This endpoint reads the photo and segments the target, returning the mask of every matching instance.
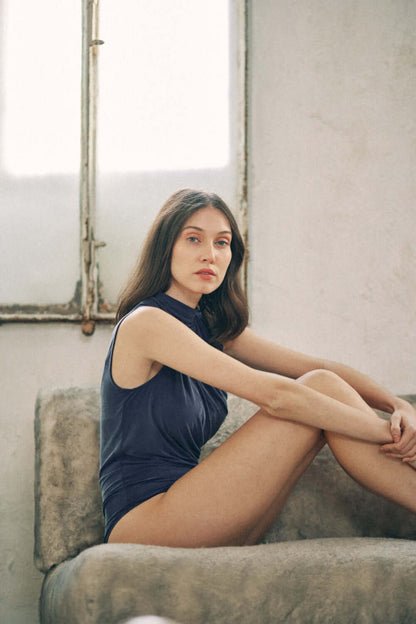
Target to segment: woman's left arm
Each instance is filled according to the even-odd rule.
[[[334,372],[356,390],[369,406],[391,414],[390,424],[394,443],[383,445],[382,450],[395,457],[412,462],[416,460],[416,413],[412,406],[401,398],[397,397],[362,373],[346,365],[325,359],[309,356],[292,350],[274,343],[261,337],[247,327],[236,339],[225,345],[224,349],[227,354],[254,368],[295,379],[312,370],[323,369]]]

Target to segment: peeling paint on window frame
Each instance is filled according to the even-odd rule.
[[[99,269],[96,259],[96,248],[105,246],[105,242],[96,240],[94,235],[96,190],[96,123],[97,101],[97,74],[99,47],[105,43],[99,39],[98,26],[99,0],[82,0],[82,60],[81,91],[81,153],[79,198],[80,220],[80,279],[75,286],[74,294],[69,302],[62,304],[16,304],[0,305],[0,324],[7,322],[80,322],[84,335],[91,335],[94,331],[96,323],[114,323],[116,308],[105,300],[99,276]],[[238,49],[237,69],[239,118],[238,181],[237,216],[248,251],[247,214],[248,199],[247,190],[247,85],[248,67],[247,44],[248,22],[248,0],[232,0],[230,10],[236,13],[237,25]],[[247,289],[247,256],[243,271],[244,288]]]

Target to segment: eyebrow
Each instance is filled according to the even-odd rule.
[[[201,232],[204,231],[203,228],[197,227],[199,226],[194,226],[190,225],[183,228],[183,231],[187,229],[191,229],[201,231]],[[218,232],[218,236],[220,234],[228,234],[232,235],[232,232],[229,230],[225,230]]]

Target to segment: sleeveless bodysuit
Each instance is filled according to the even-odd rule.
[[[105,521],[105,542],[118,520],[134,507],[157,494],[168,490],[170,486],[198,463],[201,448],[217,431],[227,415],[227,396],[225,392],[165,366],[149,381],[133,389],[123,389],[115,383],[111,372],[113,351],[118,329],[123,319],[115,326],[104,368],[101,390],[100,486],[102,490]],[[157,307],[172,315],[189,327],[206,342],[210,342],[210,332],[199,311],[180,302],[164,293],[160,293],[139,303],[134,310],[141,306]]]

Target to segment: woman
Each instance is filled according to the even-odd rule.
[[[138,267],[121,297],[116,326],[105,366],[102,385],[101,482],[106,520],[106,541],[190,547],[256,544],[278,515],[295,483],[326,442],[344,469],[364,486],[416,513],[416,414],[412,407],[357,371],[341,364],[302,355],[259,337],[247,327],[247,306],[237,278],[245,248],[231,212],[217,195],[185,188],[171,196],[162,208],[148,236]],[[258,404],[260,410],[202,462],[198,463],[200,448],[216,431],[226,416],[226,391]],[[390,422],[378,417],[371,407],[392,413]]]

